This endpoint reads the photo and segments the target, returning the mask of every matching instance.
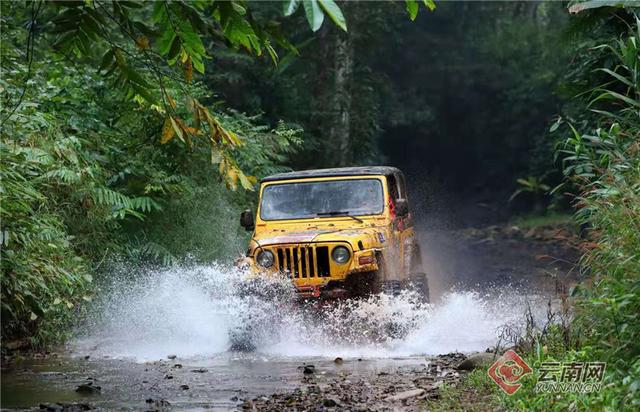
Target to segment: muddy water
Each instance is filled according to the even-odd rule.
[[[102,285],[90,317],[77,327],[77,336],[58,356],[3,365],[2,378],[2,408],[32,408],[58,402],[82,402],[101,409],[156,408],[147,399],[168,401],[172,407],[182,409],[227,409],[239,406],[243,399],[291,390],[302,385],[305,379],[303,364],[315,364],[314,376],[321,381],[339,375],[374,376],[382,372],[392,373],[400,368],[417,369],[425,367],[431,356],[455,351],[466,352],[481,351],[497,343],[502,327],[519,328],[525,309],[531,305],[535,316],[544,317],[544,297],[524,296],[505,284],[493,295],[465,292],[449,292],[435,305],[424,304],[410,294],[395,296],[382,295],[363,300],[342,302],[331,305],[294,305],[286,284],[266,285],[256,293],[245,293],[240,282],[242,275],[228,268],[215,266],[183,266],[161,271],[119,268],[110,276],[111,283]],[[98,395],[80,395],[74,391],[78,386],[87,383],[102,387]],[[253,352],[243,353],[229,351],[237,340],[249,342]],[[343,364],[334,363],[335,357],[345,358]]]

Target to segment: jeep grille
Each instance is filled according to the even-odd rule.
[[[301,247],[293,246],[275,248],[277,259],[277,266],[280,272],[290,273],[292,277],[297,278],[329,277],[330,273],[329,250],[328,246],[305,246]]]

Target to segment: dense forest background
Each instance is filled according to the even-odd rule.
[[[516,188],[516,178],[553,173],[553,140],[547,137],[548,125],[570,93],[560,85],[577,38],[569,32],[569,17],[564,5],[559,3],[473,3],[455,2],[439,5],[437,13],[423,13],[410,25],[399,4],[348,4],[347,12],[352,16],[348,36],[333,26],[325,26],[314,36],[305,29],[302,19],[288,21],[294,44],[300,44],[301,55],[275,68],[266,61],[247,59],[237,53],[230,53],[215,62],[218,73],[207,80],[212,90],[217,90],[228,105],[245,112],[262,112],[272,123],[282,118],[301,126],[305,132],[305,144],[289,163],[294,168],[385,163],[397,165],[408,173],[417,192],[429,191],[423,184],[442,186],[447,193],[474,192],[492,193],[493,201],[503,202]],[[224,73],[233,66],[232,74]]]
[[[575,328],[578,343],[564,339],[565,344],[595,353],[599,358],[632,359],[631,364],[614,363],[617,376],[626,382],[599,400],[614,406],[640,389],[640,352],[633,334],[638,332],[640,193],[638,20],[631,3],[619,8],[617,2],[441,2],[391,2],[220,2],[216,1],[116,2],[24,1],[0,3],[2,33],[0,93],[2,208],[2,338],[27,337],[34,346],[47,345],[67,337],[69,322],[90,305],[96,277],[108,276],[109,263],[120,259],[161,266],[187,258],[197,262],[229,261],[243,251],[246,239],[236,223],[239,212],[255,203],[254,186],[260,177],[282,170],[389,163],[407,171],[418,212],[445,195],[457,204],[492,203],[500,215],[576,208],[578,221],[593,230],[583,257],[584,272],[596,278],[593,288],[582,290],[585,309]]]

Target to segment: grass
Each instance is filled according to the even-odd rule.
[[[505,410],[501,405],[499,390],[495,383],[493,383],[487,374],[488,364],[487,367],[474,370],[462,379],[462,381],[456,386],[445,385],[440,390],[440,395],[437,399],[425,401],[424,409],[432,411],[494,411]]]

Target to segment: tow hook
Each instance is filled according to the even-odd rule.
[[[311,297],[316,298],[320,297],[321,291],[320,293],[320,288],[317,286],[299,286],[298,288],[298,292],[300,297],[308,298]]]

